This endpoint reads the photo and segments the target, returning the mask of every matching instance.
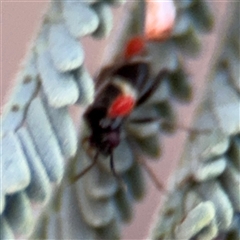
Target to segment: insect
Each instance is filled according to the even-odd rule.
[[[162,79],[169,72],[165,69],[163,69],[154,77],[150,79],[150,64],[146,61],[144,57],[140,59],[138,57],[144,52],[145,44],[143,39],[137,37],[128,42],[125,52],[125,62],[113,65],[102,70],[98,76],[97,81],[97,93],[94,101],[87,109],[83,117],[87,124],[90,130],[90,136],[86,140],[90,147],[96,149],[92,164],[74,178],[76,181],[92,168],[97,161],[100,154],[110,158],[110,167],[114,176],[120,179],[115,170],[113,153],[115,149],[119,144],[121,140],[121,133],[124,122],[127,120],[132,111],[142,105],[154,93]],[[150,122],[156,119],[146,119],[135,120],[138,122]]]

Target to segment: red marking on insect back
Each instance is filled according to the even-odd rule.
[[[135,98],[129,95],[120,95],[114,100],[110,107],[108,111],[108,116],[111,118],[119,117],[123,117],[129,114],[133,110],[135,103]]]
[[[127,45],[126,46],[124,55],[125,59],[128,59],[139,54],[144,50],[145,46],[145,41],[143,37],[137,36],[139,37],[134,37],[128,41]]]

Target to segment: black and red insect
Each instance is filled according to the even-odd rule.
[[[144,39],[137,37],[128,42],[124,55],[124,59],[123,63],[119,63],[103,69],[97,77],[97,93],[94,101],[87,109],[83,116],[90,130],[90,135],[86,140],[89,147],[95,149],[95,155],[92,164],[82,172],[75,177],[75,181],[81,177],[97,162],[99,154],[109,157],[111,170],[115,177],[119,177],[114,168],[114,158],[113,156],[114,150],[119,144],[121,140],[121,133],[124,122],[128,119],[132,111],[142,105],[154,93],[162,79],[167,73],[165,69],[160,71],[155,77],[151,77],[151,67],[144,57],[140,58],[141,54],[144,54],[145,44]],[[155,119],[140,119],[139,122],[149,122]]]

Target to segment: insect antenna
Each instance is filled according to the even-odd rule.
[[[147,118],[132,119],[128,122],[132,124],[145,124],[149,123],[158,122],[162,125],[163,128],[167,128],[167,129],[171,128],[175,128],[178,130],[186,131],[187,132],[191,134],[210,134],[212,131],[209,129],[199,129],[186,126],[185,126],[182,124],[173,122],[165,121],[167,120],[160,118],[162,117],[145,117]]]
[[[71,179],[71,183],[73,183],[77,181],[81,178],[90,170],[91,170],[92,167],[97,163],[99,154],[99,151],[97,151],[93,159],[93,162],[87,167],[82,171],[74,177]]]
[[[114,165],[114,159],[113,150],[110,155],[110,167],[114,177],[116,178],[121,188],[125,191],[127,188],[127,187],[122,178],[116,171]]]

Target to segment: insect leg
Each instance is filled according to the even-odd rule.
[[[144,169],[149,176],[150,178],[153,182],[156,188],[161,192],[168,193],[168,189],[167,191],[165,188],[159,180],[152,170],[148,165],[144,159],[137,158],[137,162],[141,165],[142,165]]]
[[[95,155],[92,163],[77,175],[76,176],[72,178],[71,183],[73,183],[77,181],[87,173],[97,162],[98,161],[99,151],[97,151]]]
[[[162,80],[169,74],[169,70],[167,69],[162,69],[152,81],[147,81],[146,85],[144,87],[143,92],[137,102],[137,106],[141,105],[143,103],[149,99],[158,88]]]
[[[101,85],[103,85],[101,84],[107,80],[105,79],[109,79],[107,78],[112,75],[113,70],[115,70],[116,66],[115,67],[111,65],[107,66],[106,66],[102,69],[101,70],[97,75],[95,80],[96,84],[95,86],[97,90]]]
[[[115,169],[114,164],[114,162],[113,151],[110,155],[110,167],[113,174],[116,178],[119,183],[120,187],[125,190],[126,190],[127,186],[126,188],[126,185],[120,175],[118,175]]]

